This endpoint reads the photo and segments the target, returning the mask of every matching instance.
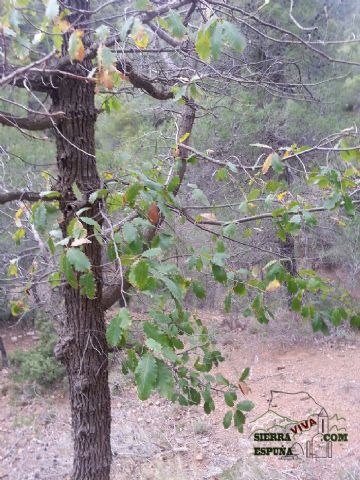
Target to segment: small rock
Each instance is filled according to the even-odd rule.
[[[137,423],[140,423],[144,420],[143,417],[138,417],[137,421],[139,422]]]
[[[11,339],[12,342],[17,342],[18,338],[17,336],[12,336]]]
[[[204,458],[204,457],[202,453],[198,453],[200,454],[197,454],[195,458],[197,462],[198,461],[202,461]]]

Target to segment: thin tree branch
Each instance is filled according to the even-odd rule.
[[[42,130],[53,127],[57,121],[65,116],[65,112],[55,112],[50,114],[46,113],[31,114],[27,117],[18,117],[12,114],[5,112],[0,111],[0,124],[7,126],[20,128],[32,131]]]
[[[20,67],[0,79],[0,86],[2,86],[10,82],[16,78],[16,77],[23,76],[25,73],[33,68],[38,66],[46,62],[52,58],[55,54],[56,52],[55,50],[50,53],[44,57],[29,64],[23,67]]]

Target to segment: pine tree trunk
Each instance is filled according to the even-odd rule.
[[[101,246],[92,235],[92,227],[88,226],[88,235],[93,243],[85,245],[84,251],[91,263],[93,273],[96,279],[97,293],[94,301],[80,294],[79,290],[66,285],[64,291],[66,315],[61,328],[60,339],[56,349],[56,355],[66,367],[69,383],[74,445],[73,480],[109,480],[111,457],[110,434],[111,414],[110,395],[108,383],[108,357],[105,333],[104,312],[102,306],[102,285]],[[91,208],[82,214],[95,219],[101,224],[100,203],[90,204],[88,200],[90,194],[100,188],[100,180],[97,172],[95,156],[95,140],[94,136],[96,116],[94,101],[94,86],[84,81],[63,78],[52,96],[54,106],[67,114],[65,118],[58,125],[57,140],[57,161],[59,176],[57,188],[61,193],[60,205],[64,218],[61,228],[65,237],[68,224],[74,218],[76,209],[87,206]],[[83,195],[83,201],[79,202],[75,197],[71,186],[75,183]],[[83,67],[75,64],[69,67],[70,71],[79,75],[84,75]],[[92,65],[85,65],[88,69]]]

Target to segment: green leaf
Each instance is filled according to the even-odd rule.
[[[278,154],[277,153],[273,153],[272,158],[272,164],[271,164],[275,172],[278,174],[282,173],[284,166]]]
[[[225,429],[228,429],[231,425],[233,414],[231,411],[229,411],[224,415],[223,420],[223,425]]]
[[[81,32],[78,30],[74,30],[70,36],[68,45],[68,49],[69,55],[72,61],[75,60],[80,60],[83,55],[84,51],[84,48],[81,36]]]
[[[52,287],[56,287],[60,285],[61,283],[61,273],[59,272],[53,272],[48,278],[49,282]]]
[[[350,216],[354,216],[356,212],[355,206],[354,205],[351,199],[348,195],[344,195],[344,205],[346,213]]]
[[[72,266],[65,255],[60,256],[60,266],[61,270],[64,274],[66,280],[70,285],[72,288],[77,289],[78,287],[78,282],[74,270]]]
[[[158,366],[154,357],[150,354],[146,353],[139,361],[135,371],[135,378],[138,392],[138,396],[140,400],[145,400],[149,398],[152,391],[156,384],[158,376]]]
[[[233,239],[235,238],[236,232],[236,225],[232,223],[233,224],[226,225],[223,229],[222,231],[225,236],[230,238]]]
[[[72,190],[77,200],[80,201],[82,200],[82,194],[76,183],[74,182],[72,185]]]
[[[175,11],[174,10],[170,10],[168,17],[166,19],[168,27],[168,29],[172,34],[174,37],[178,38],[182,38],[185,34],[187,31],[186,27],[183,24],[181,16]]]
[[[96,290],[96,282],[93,274],[91,271],[87,273],[80,276],[80,293],[88,298],[92,300],[95,298]]]
[[[250,368],[248,367],[246,367],[241,374],[239,380],[239,382],[244,382],[248,377],[250,372]]]
[[[212,264],[212,272],[215,279],[217,281],[220,283],[226,284],[227,282],[227,276],[226,272],[223,267],[222,267],[218,265]]]
[[[351,317],[350,322],[351,327],[355,327],[360,329],[360,314],[359,314]]]
[[[314,332],[321,331],[324,335],[328,336],[330,333],[328,327],[325,322],[321,317],[319,313],[317,312],[316,312],[312,321],[312,327]]]
[[[254,403],[249,400],[245,400],[239,403],[238,403],[236,408],[243,411],[251,411],[254,407],[255,406]]]
[[[226,40],[229,45],[232,49],[241,53],[245,49],[246,45],[246,40],[244,36],[237,26],[227,21],[223,21],[223,33]]]
[[[95,34],[96,38],[101,41],[105,41],[108,36],[110,32],[110,30],[108,26],[104,25],[100,25],[97,29],[96,27]]]
[[[228,171],[225,167],[218,169],[215,174],[215,179],[218,181],[224,181],[228,180],[229,176]]]
[[[116,59],[115,55],[109,48],[105,46],[101,46],[101,49],[99,46],[98,53],[98,57],[99,65],[105,69],[106,70],[111,70],[112,67]]]
[[[135,283],[135,287],[136,286],[141,290],[145,289],[146,286],[148,282],[148,275],[149,267],[148,263],[144,260],[140,260],[133,264],[130,271],[130,279],[131,283]]]
[[[192,282],[192,287],[193,291],[197,298],[202,299],[206,297],[206,292],[203,285],[200,281],[196,281],[196,280]]]
[[[17,229],[11,238],[15,241],[16,245],[20,245],[20,241],[25,237],[25,229],[21,227],[22,228]]]
[[[74,268],[77,272],[86,272],[90,269],[91,265],[89,260],[85,254],[78,248],[69,248],[66,254],[66,257],[68,261]]]
[[[104,198],[108,195],[108,190],[106,189],[101,189],[91,193],[89,197],[89,201],[91,204],[95,203],[96,200]]]
[[[251,190],[248,195],[247,200],[250,201],[254,200],[258,198],[259,198],[260,194],[261,194],[261,190],[256,188],[252,190]]]
[[[16,258],[15,260],[11,260],[8,267],[7,274],[10,277],[19,275],[18,274],[18,263]]]
[[[133,184],[129,186],[125,192],[124,197],[125,202],[129,204],[131,206],[133,206],[136,198],[141,190],[142,190],[143,186],[141,183],[133,183]]]
[[[41,198],[53,199],[60,198],[61,194],[59,192],[55,191],[44,191],[39,193]]]
[[[211,30],[211,52],[214,60],[217,61],[220,55],[223,44],[223,25],[218,21],[214,22],[214,26]]]
[[[224,309],[226,313],[229,313],[231,311],[232,297],[231,293],[229,293],[225,296],[224,303]]]
[[[142,257],[147,258],[157,257],[158,256],[162,254],[162,249],[159,247],[155,247],[157,248],[152,248],[143,252]]]
[[[42,234],[45,233],[46,229],[47,219],[47,211],[45,206],[43,202],[36,204],[33,207],[33,218],[34,226],[37,231]]]
[[[200,59],[206,62],[210,62],[212,48],[211,47],[211,31],[210,29],[204,30],[202,29],[198,31],[197,38],[195,45],[195,48],[198,55]]]
[[[55,253],[55,244],[53,238],[49,237],[48,240],[48,246],[51,253],[53,256]]]
[[[114,347],[119,345],[120,341],[131,325],[132,321],[129,313],[126,308],[121,308],[118,313],[111,321],[107,328],[106,333],[106,337],[109,345]]]
[[[193,199],[198,200],[204,205],[209,206],[210,204],[209,200],[208,199],[202,190],[196,187],[195,187],[192,192],[192,195]]]
[[[116,192],[109,194],[106,202],[107,204],[109,214],[111,214],[123,207],[123,197],[120,193]]]
[[[242,296],[246,295],[246,289],[245,284],[241,281],[237,281],[234,286],[233,289],[234,293],[238,294],[236,295]]]
[[[166,277],[162,277],[164,278],[160,278],[170,292],[174,299],[175,299],[180,302],[181,302],[183,297],[183,293],[179,285],[173,281]]]
[[[292,299],[291,306],[293,311],[298,312],[301,310],[301,302],[299,298],[297,297],[296,297]]]
[[[157,377],[156,388],[161,396],[171,400],[174,394],[175,385],[173,377],[172,372],[168,366],[161,360],[157,359]]]
[[[138,232],[135,226],[131,223],[125,223],[122,228],[122,230],[123,236],[125,241],[129,243],[136,241],[136,240],[138,236]]]
[[[224,394],[224,398],[225,402],[229,407],[233,407],[235,402],[237,398],[237,396],[235,392],[231,392],[225,392]]]
[[[174,176],[169,183],[167,187],[168,191],[172,193],[176,188],[179,185],[180,181],[180,177],[178,176]]]
[[[234,414],[234,424],[237,428],[240,433],[242,433],[243,429],[243,426],[245,422],[245,417],[243,413],[239,410],[237,409]]]
[[[90,217],[80,217],[80,220],[84,223],[88,225],[96,227],[97,230],[100,231],[101,231],[101,228],[98,222],[92,218]]]

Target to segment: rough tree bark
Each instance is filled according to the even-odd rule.
[[[108,358],[105,334],[104,311],[102,305],[102,288],[101,245],[93,238],[92,243],[85,246],[85,253],[90,261],[96,280],[97,291],[95,301],[81,295],[79,289],[75,289],[68,285],[64,287],[66,314],[62,327],[60,340],[55,353],[66,368],[69,380],[74,442],[74,461],[73,480],[105,480],[109,478],[111,459],[110,434],[111,413],[108,379]],[[75,182],[86,199],[94,191],[100,189],[100,180],[96,169],[94,131],[96,116],[94,104],[94,88],[92,84],[65,78],[60,81],[58,89],[53,94],[53,103],[65,112],[67,118],[58,123],[57,146],[57,161],[59,176],[57,188],[61,193],[61,209],[64,216],[62,227],[64,234],[69,223],[75,215],[74,197],[72,186]],[[99,201],[94,203],[86,213],[90,217],[94,218],[101,224]],[[90,236],[92,227],[88,227]]]
[[[92,243],[85,246],[84,252],[91,263],[96,282],[96,297],[93,301],[80,294],[80,290],[66,284],[64,291],[66,315],[61,326],[60,339],[55,352],[66,368],[69,381],[74,447],[73,480],[109,480],[111,459],[110,431],[111,423],[111,407],[108,380],[108,354],[105,333],[104,310],[102,306],[102,290],[103,282],[101,262],[101,246],[93,236]],[[64,234],[77,209],[72,186],[75,183],[83,195],[84,205],[90,208],[83,214],[96,219],[101,225],[100,204],[97,200],[93,205],[88,202],[89,195],[100,188],[100,179],[97,171],[95,155],[95,131],[96,111],[94,103],[94,84],[64,77],[58,80],[58,87],[51,92],[54,110],[64,112],[64,117],[59,120],[56,131],[57,161],[59,176],[56,188],[61,194],[60,206],[64,219],[61,225]],[[83,76],[92,68],[91,61],[87,60],[81,66],[77,63],[66,67],[67,71]],[[64,5],[83,11],[91,8],[86,0],[69,0]],[[87,226],[89,236],[93,233],[92,227]],[[67,38],[64,43],[64,53],[67,49]],[[86,19],[86,14],[79,21]],[[71,23],[77,18],[70,18]]]

